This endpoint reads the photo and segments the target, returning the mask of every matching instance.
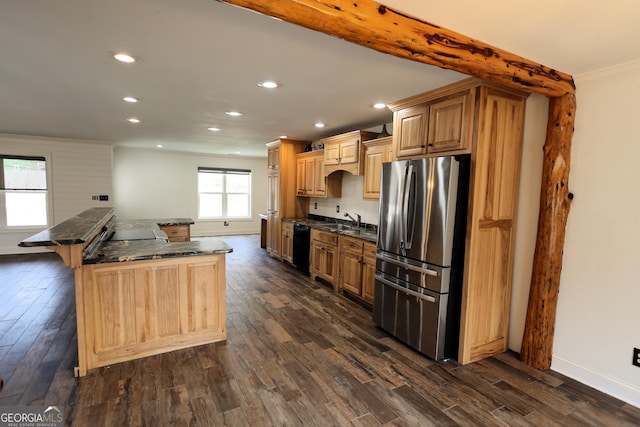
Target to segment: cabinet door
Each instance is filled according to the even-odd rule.
[[[337,246],[324,244],[324,249],[325,258],[324,269],[324,275],[323,277],[333,285],[337,284],[336,283],[338,269],[338,265]]]
[[[376,267],[375,257],[366,257],[366,255],[363,259],[362,270],[362,288],[361,295],[364,300],[369,303],[373,305],[374,293],[374,279]]]
[[[271,173],[267,175],[267,189],[268,193],[267,204],[267,251],[271,254],[279,256],[280,250],[279,242],[281,237],[280,234],[280,219],[278,210],[279,206],[280,177],[278,173]]]
[[[466,148],[466,140],[467,134],[466,130],[468,122],[466,115],[467,106],[470,95],[468,93],[457,97],[439,102],[430,105],[429,110],[428,139],[427,143],[428,147],[428,153],[436,153],[446,151],[461,150]]]
[[[267,212],[277,212],[279,209],[280,175],[276,173],[272,173],[267,175],[267,189],[268,193],[267,204]]]
[[[342,268],[342,289],[358,296],[361,296],[362,270],[362,256],[352,252],[344,251],[341,258]]]
[[[396,147],[396,153],[397,157],[405,157],[426,154],[426,130],[428,123],[428,109],[426,104],[422,104],[397,111],[394,118],[394,140]]]
[[[341,142],[339,145],[339,163],[342,165],[348,164],[357,163],[359,159],[359,148],[360,142],[359,138],[355,138],[350,141]]]
[[[324,267],[323,267],[326,262],[326,258],[325,253],[322,242],[315,240],[311,240],[311,272],[313,276],[317,276],[324,277]]]
[[[337,143],[332,143],[328,144],[325,144],[324,151],[324,164],[328,166],[331,165],[338,165],[340,162],[340,145]]]
[[[307,189],[306,185],[305,168],[305,158],[297,158],[296,161],[296,195],[301,196],[306,195],[306,191]]]
[[[289,223],[284,223],[282,226],[282,259],[292,263],[293,261],[292,254],[293,256],[293,224]]]
[[[280,256],[280,244],[281,234],[280,217],[278,212],[269,212],[267,219],[267,251],[271,254],[275,256]]]
[[[306,195],[315,195],[314,184],[314,179],[315,175],[314,170],[315,165],[314,162],[314,158],[304,158],[304,169],[305,183]]]
[[[273,147],[268,149],[268,170],[273,171],[277,171],[279,170],[280,156],[280,147]]]
[[[365,149],[364,168],[363,199],[379,199],[380,195],[381,167],[385,159],[386,151],[388,150],[387,146],[370,146]]]
[[[326,196],[326,183],[324,173],[324,157],[319,156],[314,159],[314,181],[313,186],[314,190],[314,194],[318,196]]]

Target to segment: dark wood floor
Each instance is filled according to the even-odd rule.
[[[225,238],[234,248],[227,265],[228,311],[228,341],[224,344],[207,345],[98,369],[77,381],[72,374],[77,362],[72,272],[54,255],[0,256],[0,375],[6,381],[0,396],[0,405],[25,404],[64,405],[68,424],[83,426],[175,425],[308,426],[446,425],[505,426],[640,426],[640,410],[552,371],[542,372],[526,367],[510,352],[462,367],[454,361],[435,363],[402,345],[372,325],[370,312],[319,282],[314,282],[283,263],[269,257],[260,249],[257,235]]]

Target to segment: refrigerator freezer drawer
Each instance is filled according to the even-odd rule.
[[[451,357],[455,357],[450,346],[447,342],[446,325],[448,301],[448,294],[439,294],[427,291],[423,293],[414,291],[386,278],[381,273],[376,273],[375,280],[375,295],[373,311],[373,319],[376,324],[402,341],[424,354],[436,360],[441,360]]]

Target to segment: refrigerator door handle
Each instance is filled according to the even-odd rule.
[[[413,165],[409,164],[406,169],[403,183],[402,209],[400,225],[401,231],[401,239],[400,246],[403,257],[406,255],[406,249],[410,249],[412,245],[408,241],[408,227],[409,205],[409,199],[411,187],[411,178],[413,174]]]
[[[377,258],[390,263],[401,267],[410,270],[425,274],[434,277],[438,277],[438,272],[434,270],[423,268],[402,262],[387,256],[383,254],[376,254],[376,258]]]
[[[406,294],[432,303],[436,303],[438,301],[433,297],[417,292],[411,290],[404,287],[398,285],[382,277],[378,274],[375,274],[375,279],[386,285]]]

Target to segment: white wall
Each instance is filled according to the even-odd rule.
[[[356,219],[355,213],[360,214],[362,222],[370,224],[378,224],[378,206],[379,204],[377,200],[363,200],[363,176],[355,176],[345,172],[344,171],[342,181],[342,193],[341,198],[328,199],[318,198],[310,198],[309,213],[315,215],[319,215],[331,218],[335,218],[343,220],[350,220],[343,214],[348,213]],[[336,206],[340,206],[340,213],[336,212]],[[313,204],[317,202],[317,209]]]
[[[195,222],[191,229],[192,236],[208,236],[238,234],[254,234],[260,232],[260,219],[258,214],[266,211],[266,188],[267,163],[265,158],[253,158],[209,155],[153,150],[116,147],[114,151],[114,196],[116,216],[120,219],[183,217],[192,218]],[[248,220],[229,220],[229,226],[224,226],[222,220],[197,220],[197,170],[198,166],[251,169],[252,173],[252,218]]]
[[[37,155],[46,157],[50,199],[50,226],[61,222],[91,207],[104,206],[112,206],[112,147],[110,142],[64,139],[2,134],[0,138],[0,153],[14,155]],[[44,248],[31,249],[18,247],[18,242],[48,227],[8,231],[0,230],[0,254],[11,254],[33,252],[42,252]],[[93,195],[108,195],[111,199],[105,202],[91,200]]]
[[[519,193],[518,214],[516,220],[516,235],[512,291],[509,336],[509,348],[517,352],[521,349],[530,285],[538,222],[543,156],[543,148],[546,137],[546,128],[548,112],[548,97],[532,94],[527,100],[523,141],[523,147]]]
[[[575,133],[572,146],[570,189],[575,195],[568,220],[556,324],[552,368],[567,375],[640,407],[640,368],[631,365],[633,347],[640,348],[640,282],[637,268],[640,263],[640,193],[637,186],[640,181],[640,132],[638,126],[640,115],[640,60],[576,77],[577,105]]]

